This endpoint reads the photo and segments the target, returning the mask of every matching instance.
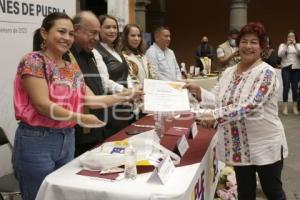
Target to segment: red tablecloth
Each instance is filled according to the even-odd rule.
[[[189,165],[194,163],[201,162],[202,159],[208,147],[213,136],[214,136],[215,130],[210,130],[198,127],[198,132],[197,136],[193,139],[189,137],[187,139],[190,147],[181,159],[180,166]],[[191,128],[192,124],[194,120],[191,114],[185,114],[178,118],[173,120],[172,124],[169,122],[166,123],[165,129],[166,131],[172,126],[184,127]],[[107,139],[106,142],[111,141],[122,140],[130,136],[125,132],[133,130],[142,130],[146,131],[151,129],[149,128],[142,128],[131,125],[116,134]],[[161,142],[162,145],[170,150],[175,150],[177,140],[179,139],[179,136],[164,135],[164,136]],[[136,122],[136,124],[143,125],[153,125],[154,123],[153,116],[146,116]]]

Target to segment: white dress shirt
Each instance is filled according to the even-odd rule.
[[[225,52],[223,48],[219,47],[217,49],[217,58],[223,58],[225,56]],[[233,47],[229,46],[230,51],[231,49],[231,54],[237,51],[239,49],[237,47]]]
[[[217,158],[230,165],[238,166],[247,165],[264,165],[271,164],[281,159],[281,156],[287,157],[288,153],[287,145],[283,126],[278,116],[278,108],[277,101],[278,97],[279,82],[274,69],[268,63],[263,62],[251,68],[244,72],[239,76],[236,75],[237,65],[227,68],[218,82],[211,92],[202,89],[201,96],[202,100],[200,106],[212,109],[213,115],[218,123],[217,132],[218,136],[217,151]]]
[[[147,51],[146,55],[148,59],[152,65],[153,66],[155,75],[158,80],[162,80],[175,81],[182,80],[180,69],[176,60],[176,58],[174,53],[171,49],[167,48],[164,50],[160,49],[154,42]]]

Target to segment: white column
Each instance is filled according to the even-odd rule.
[[[230,22],[229,26],[231,30],[232,29],[234,28],[240,30],[247,22],[247,10],[248,4],[250,0],[230,0]]]
[[[135,8],[136,20],[136,24],[138,24],[142,29],[144,32],[146,29],[146,6],[150,4],[152,2],[149,0],[136,0]]]

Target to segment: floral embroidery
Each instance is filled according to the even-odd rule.
[[[241,154],[239,153],[234,153],[233,156],[233,161],[237,163],[240,163],[241,161]]]
[[[228,117],[229,116],[231,118],[233,118],[237,116],[238,114],[238,112],[236,111],[229,113]]]
[[[224,138],[225,154],[225,158],[226,162],[229,162],[230,152],[230,145],[229,147],[230,143],[229,138],[229,133],[228,129],[225,129],[224,132]]]
[[[245,120],[241,120],[243,121],[240,121],[241,127],[241,134],[243,138],[243,140],[241,141],[243,141],[242,145],[244,146],[243,150],[244,150],[243,154],[244,153],[243,159],[244,157],[244,161],[250,163],[250,150],[247,134]]]
[[[239,131],[238,130],[236,127],[233,127],[232,126],[231,131],[232,136],[236,137],[237,136],[239,135]]]
[[[49,81],[53,84],[57,83],[66,85],[70,86],[74,89],[81,87],[84,82],[83,80],[83,76],[81,72],[79,67],[68,62],[66,62],[66,67],[62,68],[60,68],[56,67],[54,62],[40,53],[38,52],[33,52],[35,53],[27,54],[23,59],[23,63],[21,62],[18,68],[18,74],[23,75],[27,74],[28,75],[32,75],[36,77],[42,78],[46,75],[45,74],[43,67],[44,63],[45,63],[47,77]]]
[[[253,109],[257,107],[256,105],[248,104],[245,108],[245,112],[246,114],[250,113]]]
[[[216,120],[220,123],[224,123],[226,121],[225,118],[220,117]]]
[[[260,85],[259,91],[264,94],[266,94],[268,90],[268,87],[266,85],[262,85],[261,87]]]
[[[240,76],[233,75],[232,80],[229,85],[227,89],[225,94],[229,94],[229,96],[224,95],[222,101],[222,105],[224,106],[223,111],[224,112],[223,117],[218,118],[218,122],[221,123],[226,121],[226,118],[235,118],[241,115],[241,119],[238,121],[231,121],[228,125],[223,127],[228,134],[230,130],[231,135],[227,134],[224,134],[224,137],[228,144],[225,147],[225,160],[228,161],[232,151],[232,162],[241,162],[242,158],[241,147],[242,146],[241,141],[241,135],[243,135],[243,144],[245,139],[248,142],[245,125],[239,128],[236,124],[243,124],[244,120],[243,116],[248,112],[250,112],[253,106],[248,106],[248,107],[237,110],[236,106],[233,106],[235,102],[239,102],[240,98],[241,98],[242,90],[251,72],[247,72]],[[246,152],[250,151],[249,150],[248,145],[242,145],[247,147]],[[231,151],[229,145],[231,144]],[[250,153],[249,155],[244,155],[250,157]]]

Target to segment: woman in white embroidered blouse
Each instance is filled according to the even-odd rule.
[[[279,83],[274,69],[269,65],[261,60],[261,55],[265,53],[267,49],[266,33],[262,24],[252,22],[243,27],[240,32],[237,41],[241,58],[240,63],[227,69],[226,70],[213,90],[209,92],[195,85],[189,83],[185,86],[201,101],[200,105],[204,108],[208,108],[204,112],[198,113],[202,126],[208,127],[216,121],[218,125],[217,128],[218,139],[217,148],[217,158],[229,165],[233,165],[236,173],[238,189],[238,198],[242,200],[256,200],[256,172],[257,172],[264,192],[268,199],[277,200],[286,199],[285,194],[282,188],[281,173],[283,166],[283,158],[287,157],[288,151],[284,130],[281,122],[278,116],[277,97],[279,87]]]
[[[294,30],[289,30],[288,32],[287,39],[286,43],[281,43],[278,49],[278,55],[282,58],[281,62],[282,68],[281,75],[282,73],[283,91],[283,109],[282,113],[285,115],[288,115],[288,96],[291,84],[293,103],[293,114],[298,115],[297,101],[299,101],[299,89],[298,84],[300,80],[300,43],[298,43],[296,34]]]
[[[141,29],[138,25],[134,24],[127,24],[124,28],[122,35],[122,40],[121,49],[127,63],[129,67],[129,76],[130,74],[132,80],[140,84],[143,84],[143,80],[146,79],[155,79],[154,71],[152,66],[145,55],[145,46]]]

